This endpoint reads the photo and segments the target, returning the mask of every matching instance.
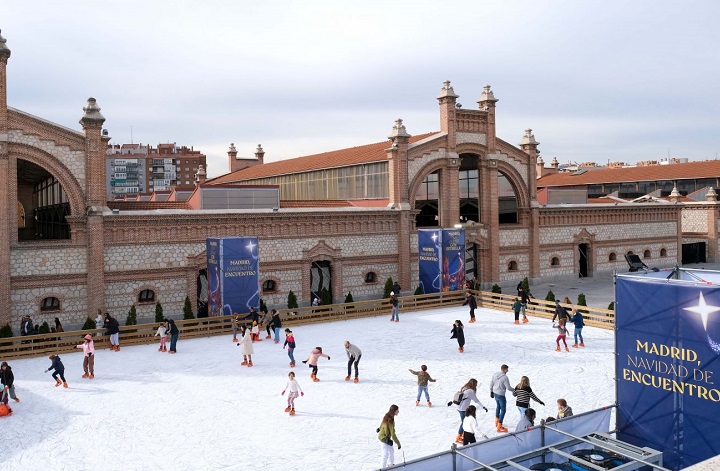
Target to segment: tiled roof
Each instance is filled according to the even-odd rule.
[[[227,174],[208,181],[205,184],[227,183],[316,170],[382,161],[387,159],[385,150],[389,148],[391,144],[388,140],[381,142],[333,151],[258,165]],[[410,137],[409,142],[413,143],[438,133],[434,132]]]
[[[107,206],[111,209],[118,209],[122,211],[139,210],[172,209],[191,209],[186,202],[151,201],[108,201]]]
[[[537,180],[537,187],[548,187],[582,185],[605,183],[616,183],[646,181],[715,178],[720,177],[720,160],[713,160],[709,161],[663,165],[655,165],[624,168],[589,170],[579,175],[575,175],[569,171],[545,176]]]

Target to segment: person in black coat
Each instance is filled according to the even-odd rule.
[[[279,343],[280,335],[282,324],[280,315],[275,308],[271,310],[271,314],[272,312],[271,324],[274,330],[274,343],[277,344]]]
[[[466,298],[465,302],[462,306],[468,305],[470,309],[470,321],[468,322],[472,323],[476,322],[475,314],[474,312],[477,307],[477,301],[473,294],[469,292],[467,293],[466,294]]]
[[[50,355],[49,358],[52,362],[51,367],[44,371],[47,372],[51,370],[55,370],[52,375],[56,382],[55,386],[57,387],[62,384],[65,388],[68,388],[68,385],[65,379],[64,374],[65,368],[59,356],[57,355]]]
[[[460,320],[456,320],[451,331],[452,335],[451,334],[451,339],[456,338],[459,346],[458,351],[462,353],[464,350],[465,339],[464,335],[463,326],[462,322]]]
[[[175,323],[175,321],[169,318],[168,322],[169,326],[170,340],[170,348],[168,353],[172,354],[176,354],[176,346],[179,335],[179,330]]]
[[[7,404],[8,400],[8,396],[16,402],[20,402],[20,399],[16,397],[14,386],[14,376],[11,368],[6,361],[0,364],[0,383],[3,387],[3,391],[2,395],[4,398],[4,403]]]
[[[118,351],[120,350],[119,343],[119,322],[113,317],[106,313],[105,319],[106,335],[110,335],[111,350]]]
[[[559,321],[564,320],[566,324],[569,320],[569,316],[567,311],[564,307],[560,305],[560,303],[557,299],[555,302],[555,312],[552,319],[553,324],[555,320],[557,317]]]

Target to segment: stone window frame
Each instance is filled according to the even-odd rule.
[[[268,277],[261,280],[261,291],[263,294],[268,293],[275,293],[279,292],[279,286],[280,284],[278,279],[274,277]],[[272,288],[266,288],[266,284],[272,283]]]
[[[660,249],[660,257],[667,257],[667,249],[663,247],[663,248]]]
[[[363,275],[363,280],[364,284],[370,285],[371,284],[378,284],[380,279],[380,277],[375,270],[367,270]],[[368,280],[369,275],[372,275],[373,280]]]
[[[609,262],[613,262],[617,261],[617,256],[616,252],[610,252],[608,256],[608,260]]]
[[[62,306],[64,305],[64,297],[58,293],[51,292],[37,298],[38,300],[39,312],[44,313],[51,313],[62,312],[63,310]],[[55,299],[59,302],[57,307],[44,307],[45,299]]]
[[[159,302],[158,295],[158,291],[155,287],[151,286],[145,286],[140,289],[136,290],[134,294],[135,303],[138,305],[148,305],[155,304]],[[153,296],[152,300],[141,300],[141,294],[147,291],[153,292]]]
[[[508,262],[507,269],[510,272],[518,271],[519,269],[518,262],[515,260],[511,260]]]
[[[553,267],[558,267],[561,265],[559,256],[555,255],[556,256],[551,257],[550,262],[550,266]]]
[[[650,259],[652,258],[651,251],[650,249],[645,249],[643,253],[643,259]]]

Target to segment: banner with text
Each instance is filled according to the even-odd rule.
[[[617,418],[618,438],[633,444],[664,450],[663,461],[665,468],[678,470],[720,454],[720,336],[720,287],[710,282],[701,283],[633,275],[618,275],[616,282],[616,369],[618,414]]]
[[[465,277],[464,265],[465,249],[465,234],[463,229],[419,229],[418,234],[419,278],[420,286],[424,294],[464,289]]]
[[[207,238],[206,247],[208,270],[209,296],[208,302],[211,315],[229,315],[237,313],[242,315],[248,313],[250,306],[259,310],[259,277],[258,254],[258,237],[227,237],[223,238]]]

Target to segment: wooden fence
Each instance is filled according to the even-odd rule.
[[[109,348],[109,337],[104,335],[105,329],[95,329],[7,338],[0,339],[0,359],[5,360],[42,356],[77,351],[75,346],[84,343],[83,337],[89,333],[93,335],[96,349]],[[324,322],[332,322],[351,319],[390,315],[390,306],[387,298],[342,304],[279,310],[284,327]],[[232,333],[230,316],[175,321],[181,332],[181,339],[205,337]],[[401,312],[409,312],[451,306],[460,306],[465,300],[465,290],[442,293],[408,296],[400,298],[402,304]],[[153,343],[159,341],[155,334],[159,323],[120,326],[120,347]],[[510,311],[516,296],[479,291],[475,291],[479,307]],[[586,325],[612,329],[614,324],[614,311],[574,305],[563,305],[572,308],[580,307],[585,313]],[[531,316],[551,318],[554,312],[555,303],[542,300],[531,300],[526,313]]]

